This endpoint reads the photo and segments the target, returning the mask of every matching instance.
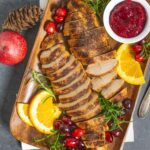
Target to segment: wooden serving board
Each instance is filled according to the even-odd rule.
[[[18,140],[31,145],[36,146],[44,150],[45,148],[45,150],[48,148],[46,148],[42,145],[40,145],[36,143],[34,143],[33,138],[41,137],[43,135],[40,133],[35,129],[34,128],[27,125],[22,121],[21,120],[18,115],[16,109],[16,103],[19,102],[26,103],[30,103],[30,98],[34,92],[35,84],[29,80],[31,77],[31,70],[39,70],[39,65],[38,67],[39,62],[38,59],[38,55],[40,51],[40,45],[42,41],[46,34],[43,28],[46,21],[49,20],[50,20],[51,13],[50,11],[53,6],[53,5],[57,5],[59,4],[59,0],[49,0],[48,3],[47,7],[44,14],[39,30],[37,35],[36,38],[29,61],[24,74],[21,84],[14,107],[11,118],[10,123],[10,129],[13,136]],[[137,97],[140,90],[139,91],[139,86],[128,85],[128,97],[132,99],[133,100],[133,104],[132,113],[128,115],[126,119],[129,120],[131,119],[135,106]],[[124,131],[121,137],[122,138],[117,138],[113,143],[108,145],[108,150],[118,150],[123,146],[126,130],[127,132],[128,124],[123,125]],[[143,65],[143,68],[146,72],[147,68],[145,70],[146,65],[147,64]],[[148,67],[148,62],[147,65]]]

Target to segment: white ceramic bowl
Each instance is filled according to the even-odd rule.
[[[104,12],[103,19],[104,25],[106,29],[106,30],[111,37],[115,40],[121,43],[135,43],[140,41],[146,37],[150,31],[150,7],[149,3],[145,0],[131,0],[139,3],[145,8],[147,15],[147,21],[145,27],[141,33],[135,37],[131,38],[124,38],[119,36],[114,32],[110,26],[109,19],[110,21],[110,14],[114,7],[121,2],[125,0],[111,0],[107,6]]]

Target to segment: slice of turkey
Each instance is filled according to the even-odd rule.
[[[71,102],[71,99],[73,99],[81,96],[78,96],[83,94],[79,94],[83,92],[81,91],[85,91],[83,90],[90,88],[91,82],[89,78],[87,78],[87,79],[83,84],[79,85],[73,89],[72,88],[72,92],[66,94],[60,95],[59,96],[59,100],[61,101],[65,101],[69,99]]]
[[[125,88],[123,88],[120,92],[113,96],[110,100],[113,102],[122,102],[123,100],[128,98],[128,91],[126,86]]]
[[[95,116],[96,116],[101,112],[101,108],[100,105],[98,105],[93,109],[92,109],[83,115],[78,116],[74,117],[72,117],[72,119],[74,122],[78,122],[88,120],[94,117]]]
[[[110,84],[113,80],[114,79],[117,77],[117,73],[116,70],[113,70],[113,71],[102,76],[93,78],[92,81],[92,89],[97,92],[99,92],[105,87]]]
[[[85,114],[86,112],[92,110],[90,109],[94,109],[97,105],[99,105],[98,97],[97,93],[93,93],[92,96],[91,100],[87,103],[84,104],[86,105],[83,105],[78,108],[73,110],[67,111],[67,114],[70,116],[77,116]]]
[[[87,79],[87,76],[84,72],[72,82],[69,84],[63,87],[59,88],[54,88],[55,93],[58,95],[66,94],[72,91],[77,87],[83,84]]]
[[[96,63],[95,63],[88,65],[87,70],[86,70],[89,75],[94,76],[100,76],[105,74],[111,71],[116,67],[118,62],[117,61],[116,59],[112,59],[104,61]]]
[[[60,88],[68,85],[72,82],[84,72],[84,71],[80,63],[78,63],[76,67],[67,74],[61,78],[57,79],[59,80],[54,80],[52,83],[55,89],[56,88]]]
[[[76,109],[81,106],[90,101],[92,94],[91,95],[92,92],[90,88],[87,93],[86,91],[79,99],[78,99],[72,102],[66,103],[59,103],[58,105],[60,109],[65,110],[67,111]]]
[[[113,80],[110,85],[109,83],[109,86],[105,87],[101,92],[102,95],[107,99],[111,98],[112,97],[118,92],[120,91],[124,84],[125,83],[124,80],[120,79],[115,79],[117,80]]]

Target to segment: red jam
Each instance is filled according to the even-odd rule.
[[[140,3],[133,1],[129,0],[125,0],[117,5],[112,11],[110,15],[110,25],[113,31],[118,35],[125,38],[129,38],[134,37],[140,34],[143,30],[145,26],[147,18],[145,9],[144,8]]]

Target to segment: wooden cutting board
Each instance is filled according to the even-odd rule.
[[[40,45],[46,33],[45,32],[43,28],[46,21],[50,19],[51,14],[50,9],[55,5],[59,5],[59,0],[49,0],[48,3],[47,7],[44,14],[39,30],[37,34],[36,38],[29,61],[24,74],[21,84],[14,107],[11,118],[10,123],[10,129],[13,136],[18,140],[31,145],[36,146],[44,150],[45,148],[45,150],[48,149],[43,146],[33,142],[33,138],[41,137],[43,135],[40,133],[32,127],[29,126],[22,122],[18,115],[16,111],[16,104],[17,102],[30,103],[30,99],[29,98],[34,92],[34,84],[33,82],[29,82],[29,78],[31,77],[31,69],[39,71],[38,63],[39,65],[38,56],[38,55],[40,51]],[[130,120],[133,113],[133,111],[135,107],[136,101],[139,91],[139,86],[128,85],[128,95],[133,101],[133,106],[132,113],[128,115],[126,119],[129,120]],[[124,131],[121,137],[116,139],[113,144],[109,144],[108,149],[111,150],[119,150],[123,144],[125,136],[128,126],[128,124],[123,125]],[[146,65],[143,65],[143,68],[146,72],[147,68],[145,70]]]

